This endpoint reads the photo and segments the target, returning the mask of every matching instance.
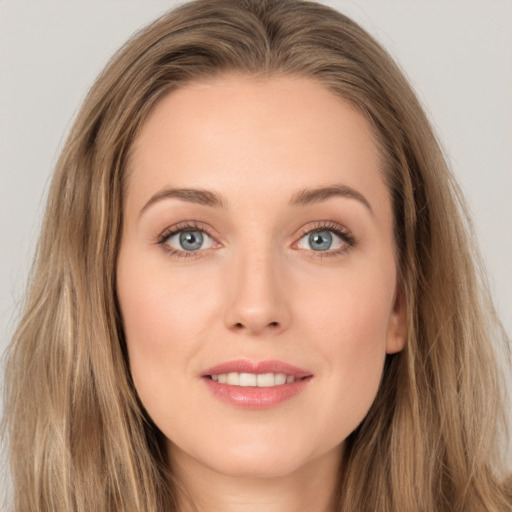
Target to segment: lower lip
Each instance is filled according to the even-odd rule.
[[[278,405],[290,399],[298,394],[306,388],[312,377],[307,377],[293,382],[271,387],[251,387],[235,386],[217,382],[203,376],[203,380],[210,391],[217,397],[223,401],[238,407],[248,409],[267,409]]]

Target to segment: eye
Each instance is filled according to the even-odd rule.
[[[337,254],[342,252],[355,245],[355,241],[350,233],[346,232],[339,227],[318,226],[317,228],[304,232],[299,240],[294,247],[316,252],[327,252],[331,254]]]
[[[174,254],[179,255],[180,253],[184,256],[188,253],[195,252],[210,248],[214,246],[214,241],[204,230],[186,226],[174,228],[172,231],[165,233],[160,237],[159,244],[163,246],[166,250]]]

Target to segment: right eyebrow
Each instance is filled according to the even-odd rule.
[[[211,207],[224,208],[226,203],[220,195],[210,191],[201,189],[173,188],[166,188],[156,193],[148,200],[140,211],[139,216],[152,205],[162,200],[172,198],[176,198],[184,201]]]

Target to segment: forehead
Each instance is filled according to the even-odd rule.
[[[163,186],[185,186],[215,189],[221,187],[234,193],[254,193],[262,188],[297,189],[303,187],[326,185],[341,181],[347,186],[366,189],[378,179],[381,167],[379,153],[373,132],[365,117],[350,103],[335,95],[325,87],[312,79],[286,76],[278,76],[262,79],[249,76],[225,75],[206,81],[188,84],[162,98],[153,109],[141,129],[132,149],[129,169],[128,192],[150,195]]]

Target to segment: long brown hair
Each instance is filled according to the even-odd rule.
[[[113,58],[90,91],[75,122],[55,170],[23,316],[10,347],[7,361],[5,426],[9,444],[17,512],[162,511],[175,507],[176,485],[162,446],[162,437],[140,405],[130,378],[116,293],[116,260],[120,237],[126,165],[131,145],[152,106],[165,94],[189,82],[232,71],[267,78],[278,74],[312,78],[357,107],[372,124],[382,155],[384,173],[392,195],[400,278],[408,303],[408,338],[405,350],[387,358],[381,388],[367,417],[346,441],[338,501],[338,511],[510,511],[512,499],[498,455],[505,427],[503,386],[492,345],[507,340],[492,307],[474,245],[465,206],[426,117],[408,83],[387,53],[361,28],[342,14],[316,3],[291,0],[199,0],[177,8],[138,33]]]

